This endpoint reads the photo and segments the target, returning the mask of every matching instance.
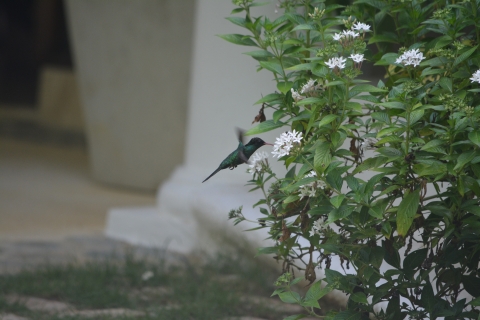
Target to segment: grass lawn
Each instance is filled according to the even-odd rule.
[[[97,315],[89,319],[226,319],[230,317],[250,316],[265,319],[281,319],[285,316],[298,313],[291,309],[286,311],[284,304],[277,302],[276,298],[269,298],[274,289],[273,284],[278,272],[266,267],[252,257],[240,257],[220,256],[206,263],[198,264],[186,261],[180,265],[167,265],[163,259],[135,259],[132,254],[126,254],[123,260],[114,259],[81,264],[55,265],[47,265],[31,270],[26,270],[14,274],[0,275],[0,314],[13,314],[30,319],[87,319],[86,315],[75,313],[48,312],[44,310],[31,310],[22,301],[12,302],[12,297],[35,297],[67,303],[76,311],[121,308],[142,312],[138,315],[113,316],[109,315]]]

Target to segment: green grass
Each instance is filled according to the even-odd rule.
[[[160,260],[156,263],[149,259],[134,259],[132,254],[127,254],[122,262],[115,261],[93,262],[82,264],[71,264],[62,266],[46,265],[34,270],[26,270],[12,275],[0,275],[0,313],[12,313],[32,319],[82,319],[82,317],[61,317],[57,315],[31,311],[20,304],[8,304],[5,299],[7,295],[14,294],[48,299],[70,303],[78,310],[89,309],[124,308],[145,311],[145,317],[116,317],[116,319],[220,319],[231,316],[253,316],[268,319],[281,319],[285,315],[264,304],[250,302],[244,298],[250,295],[268,297],[274,291],[273,284],[276,273],[252,258],[240,257],[234,258],[226,255],[218,257],[205,264],[197,265],[186,263],[180,266],[168,267]],[[154,276],[146,281],[142,280],[142,275],[147,271],[152,271]],[[95,319],[113,319],[109,316]]]

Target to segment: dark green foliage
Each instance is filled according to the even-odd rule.
[[[312,299],[292,294],[293,270],[300,270],[313,286],[325,285],[328,290],[338,289],[348,295],[347,310],[330,314],[326,319],[436,319],[475,319],[479,318],[480,276],[480,123],[480,1],[451,2],[414,0],[410,1],[358,0],[343,10],[324,1],[280,1],[284,13],[272,21],[266,17],[252,18],[251,1],[238,1],[235,12],[245,17],[246,24],[237,24],[248,30],[249,38],[259,48],[251,56],[259,61],[260,68],[273,73],[279,91],[266,95],[260,102],[275,110],[268,124],[255,127],[250,132],[264,132],[282,125],[302,134],[302,141],[294,144],[280,159],[290,171],[280,178],[269,167],[257,172],[249,183],[253,189],[262,189],[265,195],[261,202],[262,228],[267,228],[276,246],[259,250],[284,261],[285,276],[277,281],[280,288],[274,292],[288,302],[303,305],[307,314],[315,315],[317,307]],[[372,63],[384,68],[385,78],[371,85],[360,79],[362,73],[359,63],[353,61],[352,54],[361,54]],[[342,30],[349,30],[358,22],[369,23],[371,32],[359,32],[356,36],[338,36]],[[345,275],[330,269],[332,259],[337,259],[349,274]],[[322,268],[326,279],[316,280],[315,268]],[[345,59],[344,65],[333,66],[332,60]],[[375,308],[379,303],[388,304],[385,310]],[[461,292],[470,294],[465,300],[460,297]]]

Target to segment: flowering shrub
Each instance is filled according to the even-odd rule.
[[[284,177],[273,172],[264,156],[256,157],[249,170],[253,175],[250,186],[263,191],[264,197],[256,205],[264,217],[258,220],[259,228],[267,228],[275,246],[259,248],[259,254],[272,254],[283,263],[284,272],[277,282],[279,288],[275,292],[284,302],[301,304],[309,316],[320,316],[318,300],[336,288],[349,296],[345,309],[330,312],[324,317],[333,319],[478,319],[480,303],[480,131],[479,127],[480,105],[480,55],[477,49],[480,36],[480,0],[474,0],[447,5],[440,1],[411,0],[407,1],[357,0],[349,8],[320,1],[281,0],[277,8],[284,13],[273,19],[253,16],[251,10],[258,4],[250,0],[234,0],[235,7],[229,20],[248,31],[248,35],[232,34],[219,36],[230,42],[256,48],[246,53],[258,61],[259,67],[272,73],[279,91],[263,96],[257,103],[274,110],[272,119],[265,119],[246,133],[252,135],[283,127],[287,130],[277,139],[272,154],[289,169]],[[361,79],[365,60],[385,68],[385,79],[373,85]],[[294,291],[292,286],[303,279],[309,280],[310,286],[305,297]],[[229,213],[236,223],[245,220],[240,208]],[[334,260],[344,269],[343,274],[330,268]],[[316,269],[323,269],[324,278],[316,279]],[[287,319],[301,319],[305,315],[296,315]]]

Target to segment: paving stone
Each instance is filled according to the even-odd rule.
[[[85,236],[81,237],[68,238],[63,241],[41,241],[37,242],[27,241],[9,241],[5,240],[0,242],[0,274],[5,273],[14,273],[26,269],[30,269],[44,265],[59,265],[71,263],[83,263],[91,261],[121,261],[128,255],[132,255],[133,258],[140,258],[152,261],[164,260],[167,266],[176,265],[185,265],[191,258],[174,252],[144,247],[135,247],[122,242],[110,239],[100,236]]]
[[[14,314],[8,314],[0,313],[0,320],[29,320],[29,319],[24,317],[18,316]]]
[[[64,316],[80,316],[88,318],[94,318],[102,316],[121,317],[129,316],[132,317],[141,316],[145,316],[144,312],[133,310],[121,308],[114,308],[110,309],[86,310],[77,310],[65,312],[60,313],[59,316],[63,317]]]
[[[72,305],[62,302],[50,300],[34,297],[28,297],[16,295],[6,295],[6,301],[11,304],[18,303],[23,305],[30,310],[35,311],[40,311],[50,313],[57,313],[62,311],[73,310],[74,308]]]
[[[244,317],[231,317],[225,318],[222,320],[266,320],[263,318],[252,317],[246,316],[242,316]]]

